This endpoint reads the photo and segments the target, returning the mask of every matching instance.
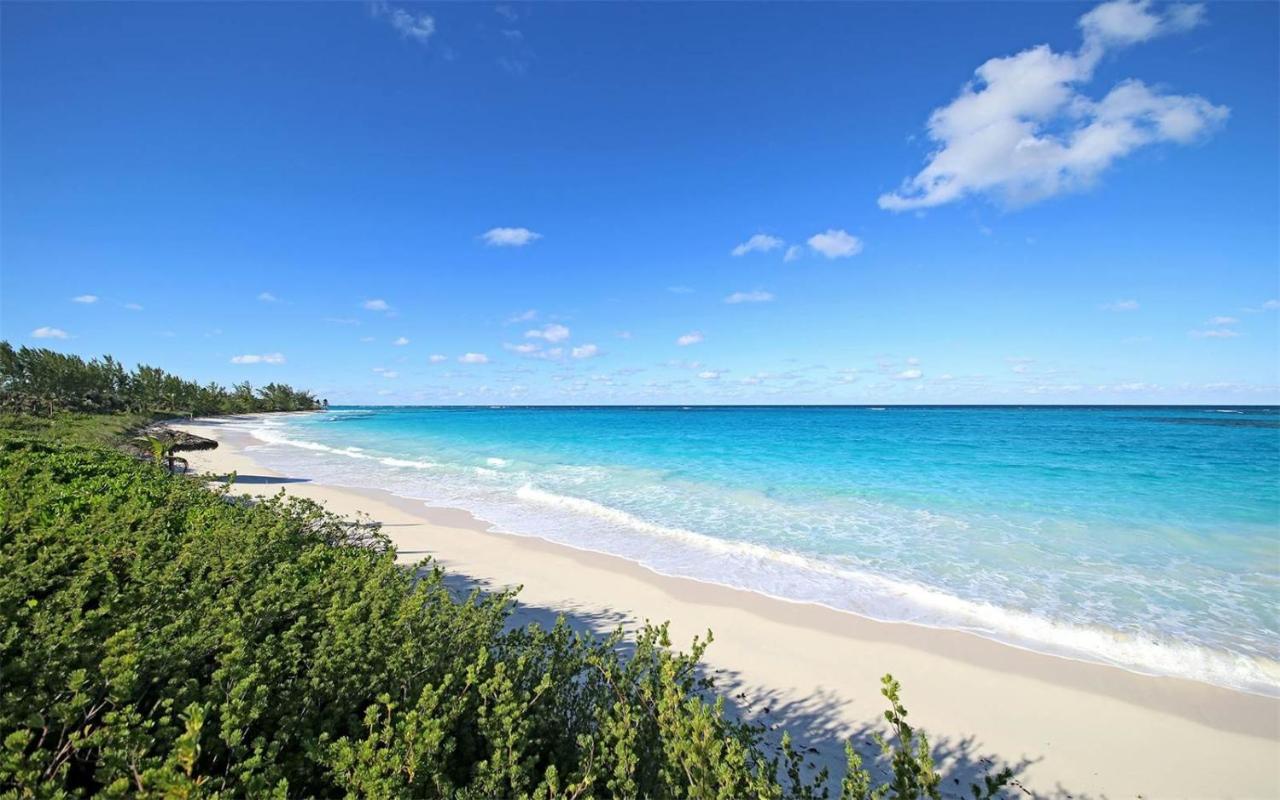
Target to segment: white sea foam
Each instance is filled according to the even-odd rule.
[[[879,620],[967,631],[1019,647],[1076,659],[1109,664],[1144,674],[1178,676],[1260,694],[1280,696],[1280,662],[1265,657],[1237,654],[1185,642],[1049,618],[992,603],[965,599],[933,587],[850,566],[847,559],[823,559],[757,543],[713,536],[690,529],[660,524],[610,505],[538,487],[538,477],[521,472],[370,455],[358,448],[336,447],[291,436],[287,423],[264,418],[247,420],[243,427],[268,448],[268,467],[281,446],[315,454],[289,468],[343,484],[383,488],[438,504],[463,506],[512,533],[537,535],[561,544],[630,558],[657,572],[755,591],[788,601],[813,603]],[[897,511],[900,522],[918,527],[964,530],[969,523],[915,509]],[[600,467],[564,466],[558,475],[571,486],[587,486],[607,475]],[[331,456],[360,459],[398,470],[380,473],[350,470],[333,461],[330,467],[315,459]],[[488,458],[490,466],[508,467],[508,459]]]

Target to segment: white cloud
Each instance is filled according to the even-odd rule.
[[[573,347],[571,351],[571,356],[575,359],[585,359],[594,357],[601,354],[599,347],[594,344],[584,344],[584,345]]]
[[[686,286],[672,286],[668,287],[667,291],[673,294],[690,294],[694,292],[694,289]]]
[[[371,336],[363,336],[358,340],[364,343],[370,343],[375,341],[375,337]]]
[[[65,331],[59,328],[46,326],[42,326],[37,328],[31,332],[31,336],[35,338],[47,339],[65,339],[69,338],[69,334]]]
[[[1273,299],[1266,301],[1262,305],[1263,310],[1275,310],[1280,309],[1280,299]]]
[[[391,343],[395,346],[404,346],[409,344],[410,340],[404,336],[400,336]]]
[[[526,343],[516,344],[504,343],[504,348],[510,351],[526,355],[535,353],[540,350],[540,346],[533,343]]]
[[[702,342],[704,337],[702,333],[698,331],[693,331],[677,338],[676,343],[679,346],[688,346]]]
[[[993,196],[1010,206],[1022,205],[1089,186],[1118,159],[1142,147],[1163,142],[1187,144],[1203,137],[1225,121],[1230,111],[1198,96],[1162,94],[1138,80],[1123,80],[1098,101],[1085,96],[1075,87],[1089,81],[1106,51],[1197,25],[1202,17],[1202,8],[1171,5],[1154,7],[1149,0],[1112,0],[1093,9],[1079,19],[1085,41],[1076,53],[1056,53],[1047,45],[1039,45],[1011,56],[992,58],[976,70],[976,76],[949,105],[936,109],[928,119],[928,135],[937,145],[924,168],[896,191],[879,196],[880,208],[897,211],[938,206],[971,195]]]
[[[487,246],[521,247],[540,239],[542,235],[523,227],[514,228],[508,227],[495,227],[481,235]]]
[[[1211,329],[1194,330],[1189,333],[1196,338],[1206,338],[1221,339],[1234,338],[1240,335],[1237,331],[1226,328]]]
[[[285,357],[282,353],[276,352],[277,353],[257,354],[248,354],[235,356],[231,358],[231,363],[238,364],[257,364],[261,363],[270,364],[282,364],[286,361]]]
[[[428,359],[430,363],[436,364],[444,362],[448,360],[448,356],[441,354],[431,354]]]
[[[631,331],[623,330],[616,333],[617,338],[625,340],[629,340],[633,338]]]
[[[535,319],[538,312],[534,309],[530,309],[516,314],[515,314],[507,318],[506,324],[512,324],[531,321]]]
[[[135,303],[127,303],[123,305],[126,310],[137,311],[143,311],[143,306],[139,304]]]
[[[278,301],[278,298],[271,293],[265,291],[258,294],[257,299],[262,302],[273,303]]]
[[[389,304],[384,300],[380,299],[371,299],[365,301],[361,304],[363,309],[373,311],[388,311],[390,308]]]
[[[895,380],[913,380],[920,379],[923,374],[921,370],[912,368],[902,371],[893,376]]]
[[[92,304],[97,303],[99,299],[96,295],[89,294],[85,294],[71,298],[72,302],[83,304]]]
[[[825,232],[814,235],[808,239],[809,246],[816,251],[829,259],[848,257],[858,254],[864,248],[861,240],[843,230],[830,229]]]
[[[705,380],[718,380],[721,376],[721,371],[707,370],[697,373],[697,378]]]
[[[786,244],[782,239],[762,233],[757,233],[744,242],[734,247],[730,253],[738,258],[751,252],[768,252]]]
[[[741,291],[732,293],[724,299],[724,303],[731,304],[768,302],[774,300],[774,295],[766,291],[759,290],[745,292]]]
[[[1227,316],[1215,316],[1209,320],[1207,324],[1215,326],[1221,326],[1234,325],[1239,323],[1238,318]]]
[[[550,323],[539,329],[528,330],[525,334],[526,338],[539,338],[552,343],[563,341],[570,337],[570,329],[563,325],[555,323]]]
[[[469,352],[457,358],[460,363],[473,364],[484,364],[490,362],[486,354]]]
[[[403,36],[416,41],[425,45],[435,33],[435,21],[430,15],[415,13],[399,8],[392,7],[384,0],[380,0],[372,4],[372,12],[375,17],[386,18],[391,25]]]
[[[803,248],[799,245],[792,245],[787,248],[783,258],[784,262],[792,262],[799,259],[803,253]]]
[[[1127,300],[1121,300],[1104,304],[1100,307],[1104,310],[1116,312],[1125,312],[1139,309],[1140,305],[1136,300],[1129,299]]]

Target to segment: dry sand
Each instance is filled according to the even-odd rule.
[[[460,588],[521,586],[517,620],[548,623],[561,613],[576,625],[606,630],[647,620],[670,620],[674,643],[682,645],[711,628],[715,639],[705,658],[727,694],[745,693],[743,712],[788,728],[819,763],[840,763],[844,737],[865,737],[883,710],[878,679],[888,671],[901,681],[913,723],[927,731],[955,794],[969,790],[950,781],[951,774],[965,781],[985,768],[987,759],[1014,767],[1019,784],[1038,797],[1280,797],[1280,701],[1178,679],[1142,676],[1116,668],[1028,652],[965,633],[868,620],[855,615],[655,573],[627,560],[491,530],[465,511],[427,508],[423,503],[383,492],[316,484],[301,476],[280,476],[255,463],[245,448],[255,441],[210,419],[174,426],[220,441],[218,450],[189,454],[192,467],[216,476],[237,472],[236,491],[259,494],[287,493],[319,501],[335,513],[352,516],[361,511],[380,523],[406,563],[434,557]]]

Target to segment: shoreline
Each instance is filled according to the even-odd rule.
[[[238,471],[237,492],[272,494],[279,490],[320,501],[333,512],[348,516],[362,510],[381,523],[406,564],[431,555],[460,585],[493,589],[520,584],[515,618],[546,623],[565,612],[578,627],[601,631],[647,619],[670,620],[674,646],[683,647],[710,628],[716,636],[705,660],[726,696],[744,692],[769,711],[763,721],[791,728],[799,743],[818,748],[817,762],[842,764],[842,738],[874,727],[880,717],[879,675],[891,671],[901,682],[916,723],[928,732],[945,771],[977,772],[983,758],[1001,759],[1018,768],[1017,780],[1036,795],[1280,796],[1280,700],[1176,678],[1145,675],[1112,666],[1039,653],[962,631],[877,620],[814,603],[792,601],[719,584],[663,574],[623,558],[515,533],[500,532],[464,510],[435,507],[384,491],[318,484],[304,477],[280,476],[256,463],[244,448],[255,442],[246,434],[221,429],[218,419],[170,422],[172,427],[219,440],[219,450],[188,454],[193,469],[218,475]],[[1196,775],[1171,774],[1168,764],[1196,763]]]

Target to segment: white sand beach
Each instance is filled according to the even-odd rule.
[[[195,421],[174,426],[221,442],[217,450],[189,454],[192,467],[213,476],[237,473],[236,492],[262,494],[286,493],[315,500],[341,515],[364,513],[381,524],[406,563],[436,558],[459,588],[520,586],[517,620],[547,622],[564,613],[574,624],[606,631],[620,624],[669,620],[677,647],[712,629],[715,638],[705,662],[719,672],[720,688],[770,723],[790,728],[801,747],[815,747],[814,760],[840,763],[843,738],[865,738],[884,710],[878,680],[887,671],[900,680],[912,722],[927,732],[943,767],[964,778],[982,771],[989,760],[1014,767],[1018,783],[1034,796],[1089,797],[1280,797],[1280,701],[1179,679],[1148,677],[1116,668],[1032,653],[960,632],[872,621],[855,615],[655,573],[629,561],[496,531],[464,511],[428,508],[420,502],[383,492],[316,484],[305,475],[278,475],[258,465],[246,449],[254,441],[213,421]],[[952,785],[949,793],[968,795],[967,786]]]

